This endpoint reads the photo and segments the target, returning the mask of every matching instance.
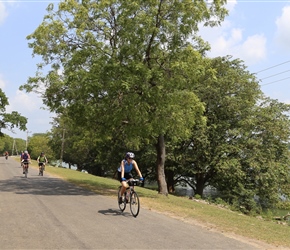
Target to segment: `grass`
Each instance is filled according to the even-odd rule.
[[[234,234],[260,241],[273,245],[282,247],[290,247],[290,227],[286,225],[283,225],[271,220],[266,220],[259,218],[247,216],[212,204],[208,204],[202,201],[193,200],[183,197],[179,197],[171,195],[165,196],[159,195],[156,191],[140,187],[136,187],[141,201],[141,206],[155,211],[165,213],[170,216],[187,221],[191,221],[222,232]],[[59,177],[67,181],[88,189],[100,194],[108,196],[115,197],[119,183],[118,181],[108,178],[104,178],[83,173],[73,170],[48,166],[46,166],[46,172]],[[36,164],[32,162],[32,166],[36,166]]]

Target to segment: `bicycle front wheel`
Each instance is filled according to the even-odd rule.
[[[124,193],[122,197],[122,201],[121,203],[119,202],[120,200],[121,195],[120,197],[121,185],[118,190],[118,205],[121,211],[123,212],[125,210],[126,206],[126,202],[125,198],[126,192]]]
[[[139,198],[136,192],[134,191],[133,191],[130,196],[130,208],[131,212],[134,217],[137,217],[138,213],[139,215],[140,205]]]

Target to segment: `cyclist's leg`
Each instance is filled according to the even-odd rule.
[[[126,202],[127,204],[130,198],[130,189],[128,188],[130,184],[128,186],[128,183],[126,183],[126,189],[127,187],[126,196]],[[129,173],[127,173],[125,178],[128,180],[133,179],[133,176],[131,172]]]
[[[120,196],[122,196],[126,190],[127,186],[127,182],[126,181],[122,181],[121,178],[121,172],[118,172],[118,178],[121,184],[122,188],[120,190]],[[125,173],[124,177],[127,179],[128,175]]]
[[[126,182],[123,181],[122,183],[121,176],[121,172],[118,172],[118,180],[120,181],[121,185],[119,189],[118,190],[118,201],[120,205],[123,201],[122,200],[123,195],[125,191],[124,187]]]
[[[41,173],[41,167],[42,163],[39,162],[38,164],[39,170],[39,176]]]
[[[25,174],[25,164],[23,159],[22,162],[23,163],[21,163],[23,171],[23,174]]]

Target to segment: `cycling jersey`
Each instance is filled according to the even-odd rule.
[[[25,152],[22,156],[23,161],[24,160],[28,160],[29,158],[29,154],[25,154]]]
[[[133,167],[133,161],[130,163],[128,163],[125,159],[123,160],[124,164],[124,172],[126,173],[130,173],[132,171]],[[121,165],[118,169],[119,172],[121,172]]]
[[[44,156],[39,156],[39,162],[43,163],[46,162],[46,157]]]

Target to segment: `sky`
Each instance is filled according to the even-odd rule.
[[[255,73],[260,80],[261,89],[266,96],[290,104],[290,1],[268,0],[229,0],[227,6],[230,15],[222,22],[221,26],[214,28],[206,28],[200,27],[200,36],[211,45],[211,50],[207,55],[211,57],[231,55],[235,58],[241,58],[251,73]],[[40,97],[33,93],[28,93],[19,90],[19,86],[25,83],[30,76],[34,76],[36,71],[36,64],[41,61],[41,57],[32,57],[32,51],[28,46],[26,36],[32,33],[41,23],[46,12],[46,8],[50,2],[58,5],[59,1],[23,0],[0,0],[0,87],[5,93],[9,100],[6,112],[16,111],[28,118],[27,131],[20,131],[14,128],[14,133],[7,130],[1,131],[12,137],[25,139],[35,133],[44,133],[50,131],[53,114],[44,106]]]

